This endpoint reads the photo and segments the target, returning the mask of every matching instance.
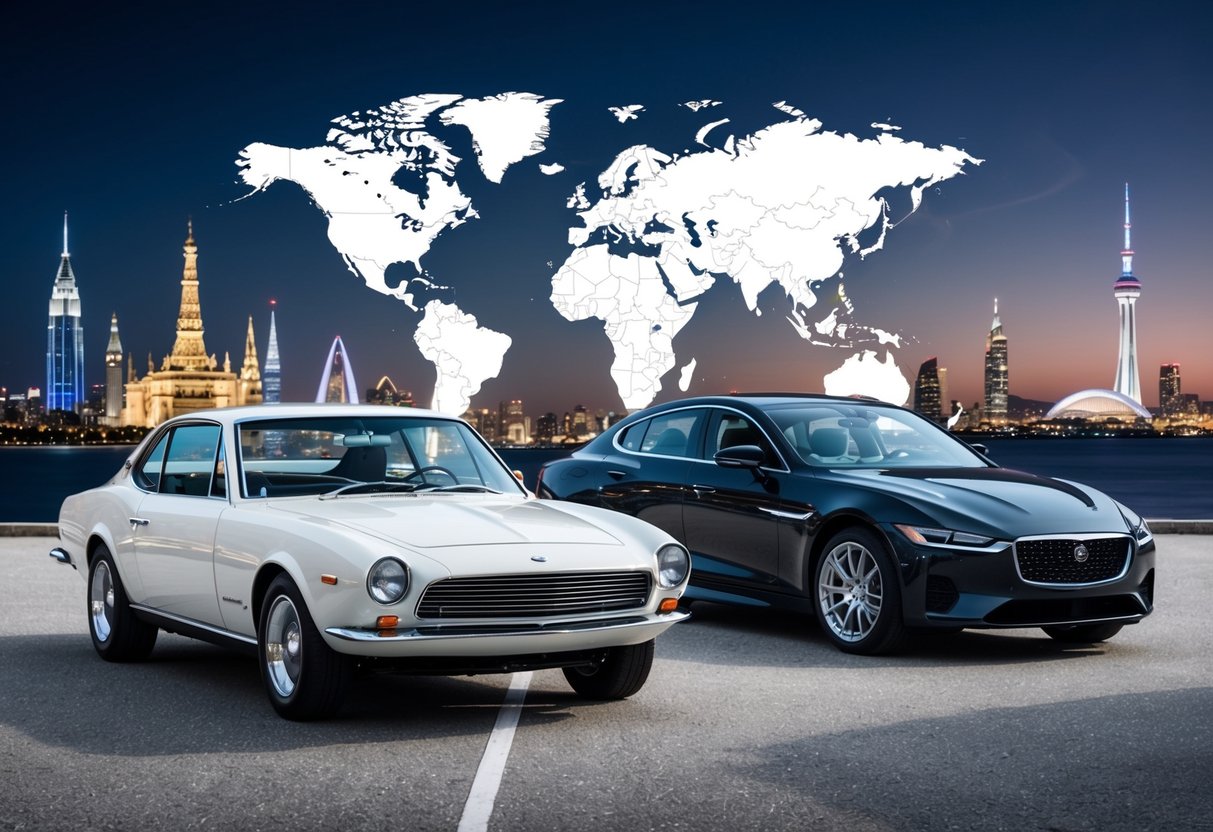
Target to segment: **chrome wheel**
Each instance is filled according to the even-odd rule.
[[[113,579],[107,563],[102,559],[93,571],[89,596],[89,609],[93,632],[97,640],[103,643],[110,639],[115,602],[115,593]]]
[[[301,628],[298,612],[290,598],[280,595],[274,599],[267,620],[264,660],[270,681],[276,693],[283,698],[289,698],[294,692],[300,677],[303,658]]]
[[[871,634],[880,616],[884,592],[879,566],[872,552],[862,544],[854,541],[846,541],[830,550],[824,557],[824,562],[819,570],[818,595],[823,620],[837,638],[846,642],[860,642]]]

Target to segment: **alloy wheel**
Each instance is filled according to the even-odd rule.
[[[819,601],[824,620],[836,637],[843,641],[858,642],[870,635],[879,619],[883,597],[883,589],[879,567],[873,554],[864,546],[852,540],[840,544],[826,554],[819,572]]]

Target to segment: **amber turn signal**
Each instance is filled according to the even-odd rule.
[[[398,616],[392,615],[385,615],[377,617],[375,628],[379,630],[392,629],[398,625]]]
[[[678,605],[678,599],[674,598],[665,598],[660,603],[658,609],[658,613],[667,613],[675,611]]]
[[[329,574],[322,574],[320,578],[322,584],[335,586],[338,582],[337,576]]]

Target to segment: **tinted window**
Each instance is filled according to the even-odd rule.
[[[909,411],[858,404],[807,402],[803,404],[770,407],[767,412],[802,459],[810,464],[835,466],[904,467],[985,467],[986,463],[968,447],[920,416]]]
[[[743,445],[752,445],[761,448],[767,456],[764,464],[777,466],[781,464],[773,451],[767,438],[755,424],[740,414],[727,411],[718,411],[709,430],[704,457],[710,460],[720,450]]]
[[[668,456],[685,457],[694,455],[694,450],[691,446],[692,439],[697,435],[695,429],[705,412],[701,410],[682,410],[660,415],[650,419],[639,449],[641,452]]]

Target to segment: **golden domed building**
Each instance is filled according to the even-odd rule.
[[[208,355],[204,344],[197,265],[197,246],[194,239],[191,220],[184,246],[184,265],[176,341],[170,354],[165,356],[158,371],[154,366],[149,355],[148,373],[142,378],[136,380],[132,356],[128,370],[128,380],[125,386],[126,403],[121,416],[121,425],[153,427],[176,415],[212,408],[260,403],[262,399],[261,380],[255,345],[252,317],[249,318],[243,365],[238,375],[231,370],[230,355],[226,355],[221,370],[214,355]]]

